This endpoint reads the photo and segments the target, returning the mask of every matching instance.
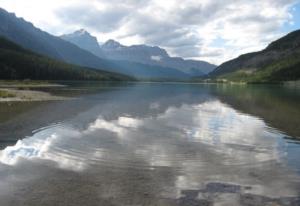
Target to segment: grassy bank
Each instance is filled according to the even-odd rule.
[[[59,84],[58,84],[46,81],[39,81],[25,80],[21,81],[17,80],[0,80],[0,102],[24,101],[42,101],[59,100],[63,100],[68,99],[64,97],[54,96],[47,92],[39,91],[39,88],[56,87],[62,87],[65,85]]]
[[[8,91],[4,90],[0,90],[0,98],[11,98],[16,97],[16,95]]]

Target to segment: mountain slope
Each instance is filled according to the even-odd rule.
[[[73,43],[80,47],[89,51],[97,55],[98,56],[113,60],[122,60],[139,63],[158,66],[163,67],[172,68],[185,73],[192,76],[197,76],[201,75],[206,74],[213,70],[216,66],[203,61],[189,60],[185,60],[179,57],[170,57],[167,52],[163,49],[159,47],[155,46],[139,45],[125,46],[114,40],[109,40],[99,47],[96,37],[94,37],[87,32],[82,30],[80,30],[73,33],[60,36],[63,39]],[[88,44],[85,42],[94,42],[94,46],[85,46]],[[96,46],[97,48],[95,52]]]
[[[186,60],[182,58],[178,57],[170,57],[166,51],[166,50],[156,46],[139,45],[125,46],[113,40],[109,40],[101,46],[103,52],[108,58],[118,60],[125,60],[147,64],[160,66],[174,68],[178,70],[186,73],[192,76],[197,76],[201,75],[206,74],[213,70],[216,66],[203,61],[190,60]]]
[[[124,61],[123,62],[117,61],[112,61],[100,58],[88,51],[58,37],[49,34],[35,27],[30,23],[21,18],[17,18],[15,14],[9,13],[3,9],[0,8],[0,35],[12,41],[25,48],[35,52],[58,60],[77,65],[87,67],[125,74],[134,76],[138,78],[164,78],[177,79],[188,78],[188,75],[171,68],[157,67],[153,68],[152,66]],[[152,68],[155,71],[147,71]]]
[[[153,65],[145,64],[138,63],[134,61],[130,61],[131,59],[126,60],[116,60],[111,62],[115,68],[122,68],[122,72],[139,78],[147,79],[151,79],[155,77],[157,78],[170,79],[174,79],[187,78],[187,75],[181,72],[171,68],[163,67],[158,67]],[[99,45],[96,37],[93,36],[83,29],[81,29],[71,34],[65,35],[59,37],[74,44],[81,48],[86,50],[100,57],[102,57],[106,55],[109,56],[109,53],[104,54],[103,50]],[[122,45],[112,40],[106,44],[106,48],[113,48],[122,47]]]
[[[300,30],[296,30],[281,38],[276,41],[272,42],[268,47],[261,51],[257,52],[250,53],[242,55],[237,58],[224,63],[218,67],[212,72],[209,75],[213,77],[223,78],[236,81],[257,82],[267,82],[278,81],[295,80],[300,79]]]
[[[17,18],[14,14],[6,12],[6,11],[0,8],[0,35],[3,36],[25,48],[29,49],[33,51],[56,59],[65,61],[69,63],[96,68],[100,68],[104,69],[109,67],[108,63],[102,60],[88,52],[72,44],[57,37],[51,35],[35,27],[30,23],[21,18]]]
[[[132,80],[132,78],[122,75],[114,73],[97,70],[93,69],[85,68],[78,66],[67,64],[61,61],[51,59],[27,50],[8,40],[0,36],[0,79],[22,79],[45,80],[104,80],[113,81],[128,80]]]

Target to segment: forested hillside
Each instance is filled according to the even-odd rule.
[[[40,55],[27,50],[12,42],[0,36],[0,79],[21,79],[44,80],[101,80],[112,81],[129,80],[133,78],[123,75],[99,70],[83,67],[73,65],[69,64]]]
[[[297,30],[271,43],[268,47],[261,51],[245,54],[237,58],[224,63],[218,67],[212,72],[210,73],[210,77],[230,80],[231,81],[238,81],[258,83],[269,82],[276,82],[292,80],[296,80],[300,79],[300,30]]]

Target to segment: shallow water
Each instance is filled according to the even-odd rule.
[[[109,85],[90,84],[88,85],[73,85],[69,87],[50,90],[55,94],[71,96],[75,99],[65,101],[37,103],[17,103],[0,105],[0,138],[1,142],[0,161],[0,205],[152,205],[300,205],[300,171],[299,118],[300,90],[284,88],[279,86],[248,86],[177,84],[143,84]]]

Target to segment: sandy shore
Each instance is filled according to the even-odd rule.
[[[22,90],[7,88],[0,88],[1,91],[5,91],[12,95],[14,97],[4,97],[6,98],[0,97],[0,102],[20,101],[48,101],[61,100],[65,100],[69,99],[69,98],[58,96],[51,95],[50,93],[38,91],[28,90]]]

